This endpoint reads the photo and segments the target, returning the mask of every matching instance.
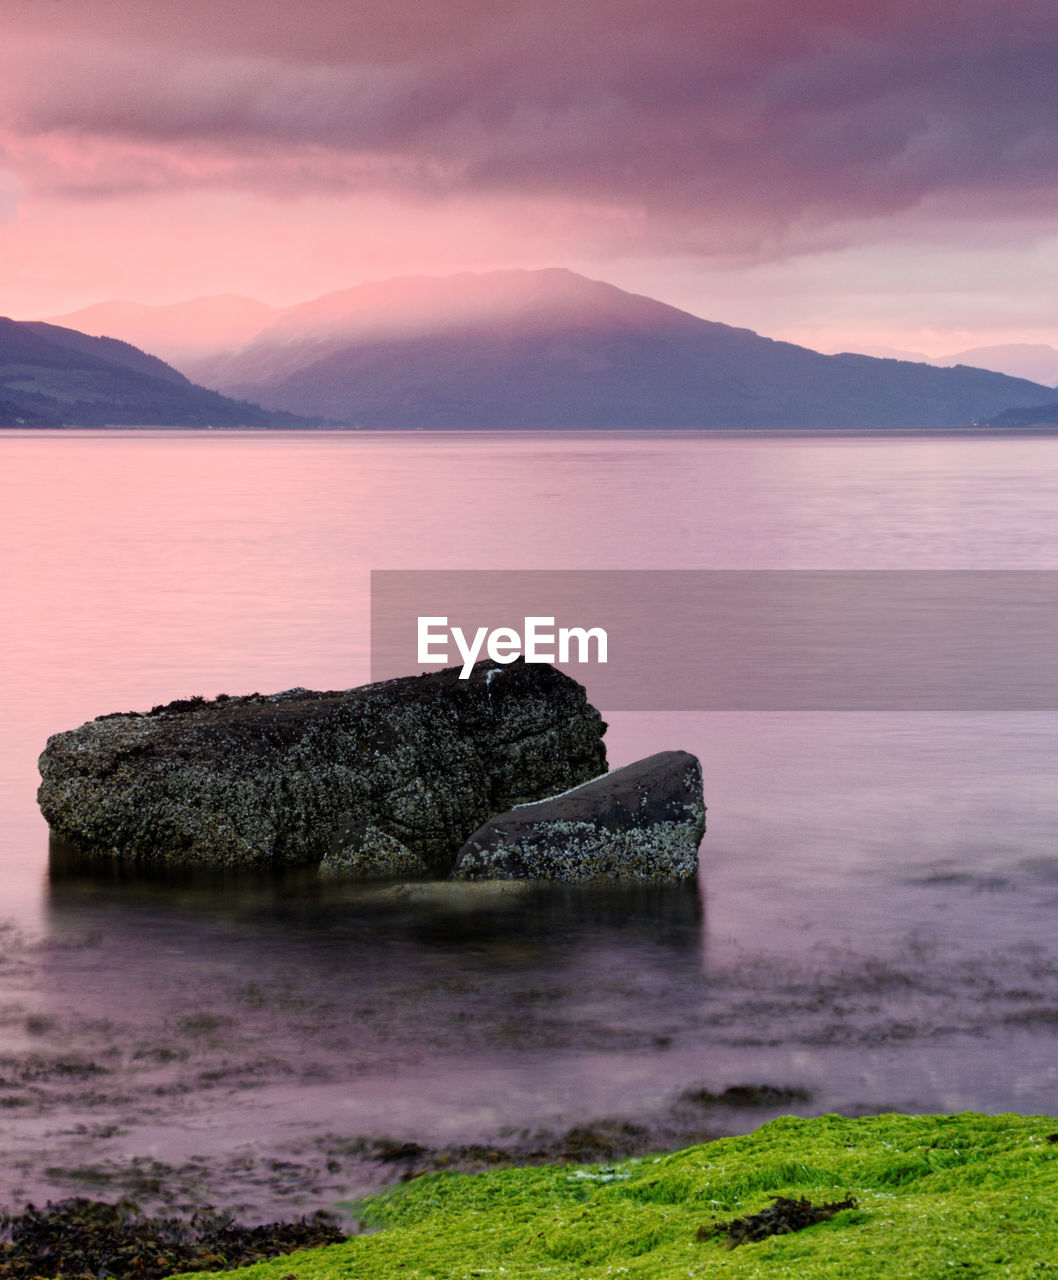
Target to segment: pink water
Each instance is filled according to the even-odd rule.
[[[5,433],[0,442],[4,704],[0,759],[0,1132],[10,1159],[0,1178],[0,1207],[39,1194],[115,1193],[164,1175],[187,1199],[239,1204],[249,1214],[332,1203],[394,1174],[350,1151],[355,1139],[383,1136],[432,1144],[486,1140],[610,1116],[672,1128],[681,1090],[749,1082],[799,1085],[813,1094],[800,1110],[1005,1109],[1058,1113],[1058,953],[1052,924],[1058,899],[1058,728],[1051,715],[630,713],[608,716],[611,763],[676,746],[702,757],[710,818],[697,893],[601,901],[581,892],[508,898],[381,894],[312,883],[157,884],[49,870],[47,831],[35,806],[36,756],[49,734],[108,711],[141,708],[188,694],[356,685],[368,679],[368,575],[372,568],[1058,568],[1058,440],[769,439],[614,436],[150,433]],[[707,1116],[714,1128],[749,1127],[760,1115]]]

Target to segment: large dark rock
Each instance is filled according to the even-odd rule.
[[[492,819],[470,837],[459,854],[453,874],[458,879],[517,878],[560,880],[604,879],[627,880],[686,880],[697,871],[697,852],[705,827],[701,766],[696,757],[680,750],[656,754],[549,799],[520,806]]]
[[[50,738],[40,760],[39,804],[53,831],[87,852],[123,859],[227,865],[320,863],[357,874],[448,874],[465,838],[490,815],[579,783],[605,769],[604,724],[580,685],[550,666],[519,661],[507,666],[482,661],[464,682],[456,668],[337,692],[290,691],[274,694],[177,702],[146,712],[105,716]]]

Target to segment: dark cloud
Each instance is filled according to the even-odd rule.
[[[379,188],[418,193],[587,200],[643,211],[658,235],[696,249],[759,240],[911,209],[930,200],[994,209],[1003,192],[1020,212],[1058,213],[1058,10],[1052,0],[893,1],[809,0],[794,6],[775,0],[608,0],[549,0],[533,5],[486,0],[276,3],[272,0],[140,0],[8,0],[9,32],[35,37],[36,54],[10,70],[9,116],[24,139],[74,135],[124,146],[125,182],[136,182],[128,148],[171,150],[173,160],[144,159],[143,186],[227,184],[278,190]],[[106,189],[106,164],[95,178]]]

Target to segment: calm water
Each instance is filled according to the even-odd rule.
[[[35,803],[36,757],[48,735],[110,710],[138,709],[188,694],[358,685],[368,678],[368,572],[373,568],[1058,568],[1058,441],[564,436],[143,433],[5,433],[0,443],[5,731],[0,739],[0,1134],[9,1157],[0,1173],[0,1207],[48,1194],[136,1194],[236,1206],[249,1216],[317,1208],[394,1178],[413,1158],[383,1148],[413,1142],[432,1149],[476,1142],[551,1151],[573,1125],[646,1128],[631,1144],[746,1129],[780,1110],[979,1109],[1058,1113],[1058,725],[1050,714],[800,713],[610,714],[610,763],[677,746],[702,757],[710,819],[695,892],[355,890],[300,879],[199,884],[87,875],[53,856]],[[692,1103],[685,1092],[751,1083],[806,1090],[807,1097],[761,1109]]]

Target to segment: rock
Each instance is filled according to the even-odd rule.
[[[421,857],[403,844],[394,836],[369,823],[363,823],[353,820],[337,834],[330,849],[320,864],[319,873],[326,877],[345,877],[359,879],[387,879],[414,880],[429,877],[430,869]]]
[[[520,878],[555,880],[612,879],[617,880],[686,880],[697,872],[697,850],[705,829],[701,766],[696,757],[683,751],[670,751],[654,755],[550,798],[517,807],[490,820],[471,836],[460,852],[452,875],[457,879]]]
[[[40,760],[39,804],[53,831],[85,852],[119,859],[228,865],[328,863],[366,876],[423,872],[446,877],[465,838],[492,814],[594,777],[605,767],[604,724],[580,685],[550,666],[518,661],[507,666],[482,661],[464,682],[455,668],[332,693],[294,689],[279,694],[185,700],[138,713],[105,716],[50,738]]]

